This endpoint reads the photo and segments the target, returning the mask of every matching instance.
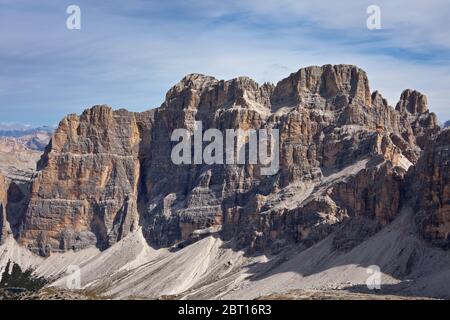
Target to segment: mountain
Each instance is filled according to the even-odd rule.
[[[45,147],[48,143],[54,130],[55,129],[47,126],[44,126],[35,128],[28,126],[8,124],[0,124],[0,146],[3,151],[5,149],[5,145],[9,145],[13,149],[22,146],[28,149],[33,150],[43,151]]]
[[[253,298],[292,289],[326,288],[360,290],[367,277],[367,267],[379,264],[388,289],[398,295],[415,295],[450,298],[450,290],[439,283],[450,279],[448,270],[449,224],[450,219],[448,170],[449,130],[441,130],[435,114],[430,112],[426,96],[411,89],[403,91],[394,109],[378,91],[371,92],[366,72],[352,65],[325,65],[303,68],[275,84],[260,85],[246,76],[226,81],[198,74],[187,75],[167,92],[165,100],[159,108],[139,113],[113,109],[106,105],[95,106],[79,115],[70,114],[61,121],[38,163],[27,191],[15,192],[14,206],[6,215],[15,223],[8,230],[22,247],[47,258],[44,263],[36,257],[36,275],[60,279],[51,285],[64,288],[64,265],[58,257],[84,257],[82,286],[97,293],[120,298],[169,296],[191,298]],[[280,170],[273,175],[263,175],[261,164],[225,165],[190,164],[176,165],[171,161],[172,131],[182,128],[194,133],[197,121],[202,121],[203,128],[232,129],[278,129],[280,137]],[[421,291],[424,279],[434,284]],[[43,267],[42,263],[53,264],[52,270]]]
[[[446,121],[443,126],[443,128],[447,128],[450,127],[450,120],[448,121]]]
[[[42,152],[50,141],[53,130],[49,127],[45,127],[33,128],[29,126],[25,126],[10,124],[0,124],[0,171],[11,179],[19,181],[28,181],[36,169],[36,163],[39,159]]]
[[[4,240],[4,239],[8,237],[10,229],[9,222],[8,224],[7,217],[6,209],[7,199],[7,182],[4,176],[0,173],[0,242],[1,244]]]
[[[405,90],[395,110],[389,107],[379,93],[370,94],[366,74],[355,66],[327,66],[302,69],[274,86],[269,84],[259,85],[248,77],[224,81],[197,74],[187,76],[167,93],[166,100],[160,108],[138,114],[122,110],[114,111],[108,106],[97,106],[84,112],[81,116],[70,115],[61,122],[52,141],[38,165],[39,172],[32,183],[30,203],[26,215],[21,241],[39,251],[62,250],[73,247],[80,248],[94,244],[105,249],[142,225],[144,235],[151,245],[166,247],[189,239],[193,231],[219,226],[225,239],[234,238],[244,246],[263,251],[284,242],[315,242],[327,233],[323,229],[348,217],[367,216],[385,224],[393,218],[399,209],[400,183],[410,163],[416,163],[420,152],[419,140],[423,145],[430,135],[439,129],[435,115],[429,112],[424,96],[415,91]],[[201,121],[205,127],[222,129],[278,127],[281,131],[281,171],[275,176],[261,176],[259,166],[175,165],[170,159],[172,131],[178,128],[193,130],[193,120]],[[356,173],[340,182],[338,173],[345,169]]]
[[[15,123],[4,123],[0,122],[0,136],[7,137],[19,137],[21,136],[33,134],[37,132],[46,132],[51,134],[54,130],[56,128],[49,126],[44,126],[34,127],[30,125],[26,125]]]

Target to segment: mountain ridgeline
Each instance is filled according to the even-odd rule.
[[[429,111],[426,95],[406,89],[393,109],[378,91],[371,92],[366,72],[352,65],[326,65],[303,68],[277,83],[260,85],[246,76],[226,81],[198,74],[188,75],[169,90],[163,103],[159,108],[140,113],[112,109],[106,105],[95,106],[79,115],[69,115],[61,121],[38,164],[27,194],[20,200],[21,206],[8,206],[9,201],[17,200],[4,181],[0,180],[1,235],[12,234],[22,244],[44,256],[58,251],[77,250],[94,245],[103,250],[140,228],[147,242],[154,247],[184,246],[213,233],[226,240],[234,239],[236,245],[249,251],[274,252],[293,242],[309,247],[349,222],[370,221],[374,231],[390,223],[406,206],[414,211],[418,228],[425,239],[439,247],[449,248],[450,202],[449,163],[450,130],[441,129],[434,113]],[[183,127],[193,132],[196,121],[201,121],[205,129],[253,129],[274,128],[280,131],[280,171],[272,176],[261,175],[260,165],[251,164],[237,165],[174,165],[171,160],[171,151],[174,144],[170,139],[173,130]],[[335,243],[338,249],[349,249],[368,236],[357,227],[355,232],[344,233]]]

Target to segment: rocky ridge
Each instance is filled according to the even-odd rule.
[[[161,107],[141,114],[96,105],[79,116],[71,114],[62,120],[38,164],[19,231],[16,235],[20,242],[41,255],[72,249],[78,250],[93,245],[104,250],[141,226],[145,238],[152,247],[184,246],[211,233],[217,233],[225,240],[234,239],[238,245],[251,251],[276,252],[289,243],[298,243],[307,247],[323,239],[347,221],[370,221],[370,230],[357,226],[351,239],[347,237],[334,241],[337,249],[349,250],[367,236],[395,219],[404,204],[405,176],[415,165],[426,174],[422,151],[439,132],[436,116],[429,111],[426,96],[416,91],[404,90],[394,110],[377,90],[371,93],[366,73],[357,67],[348,65],[327,65],[303,68],[277,83],[260,85],[248,78],[242,77],[226,81],[198,74],[188,75],[169,90]],[[204,128],[230,129],[275,128],[280,130],[280,171],[272,176],[262,176],[260,165],[174,165],[169,158],[174,143],[169,140],[173,129],[185,128],[193,132],[195,121],[201,121]],[[425,232],[430,241],[446,239],[448,234],[426,226]],[[449,211],[445,208],[436,212],[438,230],[446,223]],[[435,158],[435,166],[445,171],[445,156]],[[443,199],[448,202],[447,180],[443,180]],[[429,205],[434,208],[435,199],[431,198]],[[418,211],[424,205],[419,200]],[[448,142],[446,134],[441,139]]]

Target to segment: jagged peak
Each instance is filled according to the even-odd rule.
[[[185,76],[167,92],[166,97],[169,97],[175,94],[177,94],[187,89],[198,90],[202,90],[209,86],[213,83],[217,83],[218,81],[216,78],[202,74],[196,73],[192,73]]]
[[[410,89],[406,89],[401,93],[400,100],[396,106],[396,110],[403,113],[407,112],[411,114],[420,114],[425,113],[429,110],[427,96],[418,91]]]
[[[240,88],[250,85],[253,89],[259,89],[260,85],[256,81],[251,78],[247,76],[240,76],[227,80],[219,80],[214,77],[202,74],[196,73],[192,73],[185,76],[176,84],[168,91],[166,96],[170,97],[183,91],[189,89],[201,91],[207,88],[210,88],[221,85],[224,86],[234,86]],[[263,84],[266,86],[268,84]]]
[[[181,83],[186,82],[193,81],[204,81],[204,80],[208,81],[212,81],[217,80],[215,77],[199,73],[192,73],[185,75],[180,81]]]
[[[297,72],[291,74],[291,76],[297,74],[308,73],[312,74],[315,72],[319,76],[326,72],[332,72],[338,75],[348,73],[352,76],[358,75],[362,75],[367,80],[367,75],[364,70],[355,65],[347,64],[338,64],[334,65],[330,64],[325,64],[321,66],[315,65],[300,68]]]
[[[167,92],[165,100],[161,107],[179,110],[186,109],[198,109],[202,103],[218,108],[227,108],[235,104],[239,105],[243,107],[248,107],[254,103],[262,105],[263,108],[270,109],[270,96],[274,88],[273,84],[266,83],[261,86],[254,80],[246,76],[241,76],[226,80],[219,80],[213,77],[200,74],[195,73],[187,75]]]
[[[322,66],[312,66],[301,68],[297,72],[278,82],[274,90],[274,95],[272,101],[274,105],[283,104],[299,104],[303,97],[311,95],[319,95],[326,99],[333,98],[340,96],[347,96],[353,102],[370,106],[371,104],[371,95],[369,87],[369,83],[366,72],[358,67],[351,65],[342,64],[336,65],[327,64]]]
[[[113,108],[105,104],[101,104],[103,105],[95,105],[90,108],[84,110],[81,116],[81,118],[87,117],[91,117],[102,116],[110,114],[114,112]]]
[[[285,101],[283,95],[298,96],[304,93],[320,94],[326,98],[334,97],[338,95],[347,95],[354,101],[370,106],[371,102],[371,96],[368,83],[368,79],[365,71],[355,65],[343,64],[334,65],[328,64],[320,66],[309,66],[301,68],[284,79],[278,82],[276,86],[270,83],[265,83],[261,86],[254,80],[246,76],[241,76],[228,80],[219,80],[211,76],[197,73],[192,73],[185,76],[166,93],[166,102],[175,97],[185,90],[203,91],[208,88],[221,87],[227,87],[238,93],[237,96],[241,96],[244,91],[253,91],[264,90],[275,95],[275,103],[279,100]],[[289,86],[288,91],[284,90]],[[297,100],[291,97],[290,100]]]
[[[371,94],[372,105],[381,105],[385,107],[388,107],[389,105],[387,99],[383,97],[381,93],[377,90],[376,90]]]

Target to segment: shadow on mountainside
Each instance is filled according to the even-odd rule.
[[[306,249],[295,247],[286,250],[263,263],[257,263],[249,266],[248,271],[249,275],[248,280],[257,288],[276,288],[280,290],[297,289],[338,289],[361,293],[375,293],[365,285],[371,274],[368,268],[379,267],[381,274],[381,287],[380,294],[393,294],[401,296],[410,296],[440,298],[450,299],[450,256],[449,252],[432,246],[416,235],[412,210],[404,209],[398,217],[391,223],[366,240],[352,248],[344,251],[336,250],[333,244],[335,233],[314,245]]]

